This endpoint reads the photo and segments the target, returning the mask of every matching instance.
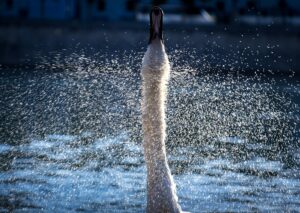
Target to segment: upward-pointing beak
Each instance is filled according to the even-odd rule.
[[[158,7],[154,6],[151,11],[150,14],[150,32],[149,45],[153,40],[158,39],[163,40],[162,30],[163,18],[163,11]]]
[[[159,15],[154,15],[153,20],[153,26],[155,34],[158,35],[159,33],[159,23],[160,25]]]

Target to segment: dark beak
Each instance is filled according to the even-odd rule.
[[[150,14],[150,33],[149,44],[154,40],[157,38],[161,40],[163,40],[163,32],[162,34],[163,28],[163,13],[162,9],[156,6],[155,6],[151,9]]]

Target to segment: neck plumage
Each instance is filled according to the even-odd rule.
[[[142,87],[142,123],[144,135],[144,153],[147,166],[147,212],[181,212],[180,207],[177,203],[177,199],[175,186],[167,161],[165,143],[166,133],[165,108],[167,93],[167,87],[170,71],[170,67],[163,43],[158,39],[156,39],[150,43],[143,59],[142,72],[142,78],[143,82]]]

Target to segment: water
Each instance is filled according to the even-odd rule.
[[[146,205],[146,171],[143,157],[140,114],[140,80],[139,71],[142,54],[142,53],[129,53],[125,56],[100,54],[90,58],[82,54],[74,54],[67,56],[56,54],[42,60],[34,70],[1,70],[1,99],[0,185],[0,212],[21,211],[40,211],[137,212],[144,212]],[[180,203],[183,209],[193,212],[240,211],[300,211],[300,187],[299,100],[300,85],[298,80],[291,78],[281,79],[273,77],[245,76],[230,73],[204,72],[208,68],[203,59],[189,63],[185,60],[187,52],[170,50],[170,58],[174,63],[169,88],[168,110],[167,114],[168,134],[167,146],[169,162],[175,179]],[[196,58],[192,53],[189,57]]]

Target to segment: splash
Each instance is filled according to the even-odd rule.
[[[206,60],[207,55],[197,60],[196,52],[184,50],[170,50],[170,61],[173,61],[172,74],[169,91],[170,95],[168,119],[170,133],[169,138],[173,141],[186,140],[182,143],[200,143],[217,140],[223,137],[239,137],[249,142],[278,143],[295,140],[294,134],[297,126],[299,108],[293,101],[291,90],[297,95],[299,89],[290,84],[290,91],[283,91],[279,89],[278,81],[273,77],[264,77],[263,75],[245,76],[230,72],[226,74],[212,70]],[[57,70],[51,78],[63,81],[62,90],[67,88],[70,93],[62,93],[55,99],[50,101],[54,104],[61,99],[70,100],[70,104],[77,106],[78,111],[85,111],[88,116],[81,116],[80,126],[79,130],[88,123],[96,127],[98,123],[90,123],[90,117],[98,117],[98,120],[115,121],[106,128],[120,130],[129,126],[136,129],[140,122],[138,121],[140,101],[140,65],[143,53],[129,52],[116,52],[111,55],[97,54],[93,57],[88,57],[83,54],[72,54],[66,57],[61,54],[55,54],[43,59],[42,63],[37,66],[37,70]],[[227,62],[227,66],[234,67],[234,62]],[[76,96],[76,101],[72,100],[72,96]],[[126,118],[124,124],[120,118]],[[122,59],[120,55],[126,55]],[[118,127],[114,126],[119,123]]]
[[[0,180],[3,202],[9,209],[18,209],[17,202],[26,209],[41,208],[49,210],[64,209],[95,211],[100,208],[106,209],[142,211],[145,207],[145,172],[143,154],[141,147],[140,97],[140,68],[143,52],[114,52],[110,54],[96,53],[92,56],[88,56],[82,51],[68,55],[63,51],[40,58],[40,62],[33,72],[21,72],[6,76],[1,76],[1,87],[4,91],[1,95],[1,137],[0,156],[2,161]],[[225,68],[230,67],[228,72],[213,69],[207,59],[210,54],[199,57],[196,51],[175,48],[168,51],[172,67],[167,114],[168,132],[167,145],[172,170],[175,174],[180,199],[184,209],[197,212],[200,207],[208,211],[228,210],[233,211],[237,208],[247,211],[255,209],[262,210],[298,210],[299,192],[299,107],[294,98],[300,94],[299,85],[271,76],[236,74],[235,60],[227,60]],[[268,194],[270,190],[279,196]]]

